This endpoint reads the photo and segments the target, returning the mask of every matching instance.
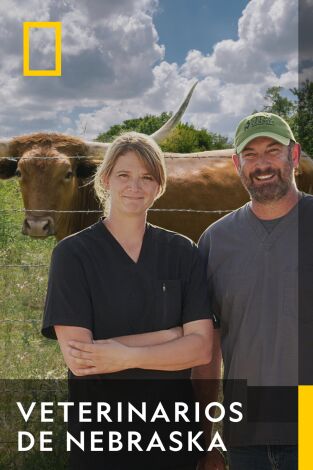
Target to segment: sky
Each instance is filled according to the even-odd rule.
[[[231,141],[236,126],[241,118],[257,109],[263,109],[265,91],[272,86],[282,86],[287,90],[298,85],[298,0],[122,0],[4,0],[0,1],[0,137],[8,137],[40,131],[56,131],[91,139],[126,119],[176,110],[193,83],[199,81],[183,121],[228,136]],[[24,21],[62,21],[62,77],[23,77],[23,25]],[[54,30],[32,29],[30,35],[30,63],[32,68],[54,68]]]
[[[243,9],[247,6],[248,0],[237,0],[233,1],[225,0],[197,0],[193,2],[190,0],[160,0],[158,10],[154,16],[154,23],[159,36],[159,41],[166,46],[164,59],[169,62],[175,62],[182,65],[189,50],[194,49],[199,50],[204,54],[212,53],[214,44],[224,39],[236,39],[238,32],[238,19],[241,15]]]

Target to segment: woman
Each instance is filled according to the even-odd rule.
[[[95,177],[95,190],[102,203],[109,202],[108,215],[90,227],[61,241],[54,250],[52,258],[42,333],[49,338],[57,338],[71,377],[84,376],[111,378],[189,378],[190,367],[210,362],[212,328],[209,311],[204,268],[196,246],[187,238],[146,223],[147,211],[165,191],[166,181],[164,158],[160,149],[154,141],[145,135],[132,132],[118,137],[112,144]]]

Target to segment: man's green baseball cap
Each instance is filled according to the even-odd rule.
[[[258,137],[270,137],[284,145],[289,145],[290,140],[295,141],[295,138],[291,129],[287,122],[282,118],[276,114],[264,112],[260,112],[251,115],[241,120],[236,130],[234,142],[236,154],[239,154],[250,141]]]

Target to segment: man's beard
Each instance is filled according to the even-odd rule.
[[[249,193],[252,200],[254,200],[260,203],[268,203],[280,200],[282,198],[289,192],[293,182],[293,167],[289,158],[283,169],[284,170],[275,169],[270,166],[262,170],[258,169],[246,176],[241,169],[240,172],[240,177],[243,184]],[[257,177],[272,174],[274,175],[274,181],[270,181],[259,184],[255,184],[255,177]]]

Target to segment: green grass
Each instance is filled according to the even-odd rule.
[[[40,331],[46,291],[51,252],[56,243],[55,239],[51,237],[44,240],[35,240],[21,234],[21,229],[24,216],[23,211],[16,211],[12,209],[23,209],[23,204],[19,188],[16,180],[0,181],[0,359],[0,379],[63,379],[67,377],[67,371],[57,343],[43,337]],[[16,453],[16,436],[11,433],[12,418],[7,420],[8,430],[2,418],[0,437],[3,444],[0,444],[0,468],[31,470],[38,468],[42,470],[54,467],[57,470],[62,470],[66,468],[66,460],[63,452],[56,452],[53,456],[34,451],[23,453]],[[8,401],[8,408],[12,413],[12,400],[15,394],[2,397],[2,406]],[[16,382],[12,382],[10,386],[14,386]],[[35,267],[29,265],[40,265]]]
[[[14,209],[23,209],[23,204],[19,188],[16,180],[0,181],[0,315],[0,378],[11,379],[48,378],[66,378],[66,370],[57,343],[43,338],[40,332],[51,252],[56,243],[55,239],[51,237],[45,240],[35,240],[21,234],[21,228],[24,215],[22,211],[14,211]],[[41,265],[36,268],[28,265]]]

